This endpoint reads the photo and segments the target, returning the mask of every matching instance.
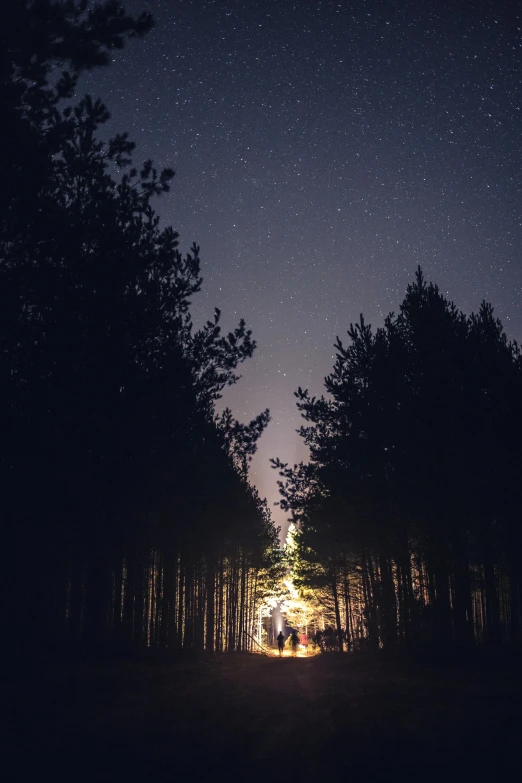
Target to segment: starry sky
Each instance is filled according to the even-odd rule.
[[[240,420],[248,420],[268,406],[273,416],[252,465],[251,478],[271,505],[277,500],[276,475],[268,463],[274,455],[290,463],[307,457],[295,431],[299,424],[293,393],[299,385],[319,394],[334,361],[333,343],[361,313],[376,327],[399,305],[418,264],[466,312],[476,309],[484,298],[492,302],[509,335],[522,341],[521,184],[521,13],[515,14],[516,4],[459,0],[314,0],[126,0],[130,12],[152,11],[157,27],[143,40],[132,41],[110,66],[83,79],[82,88],[104,98],[111,112],[110,131],[126,130],[137,144],[136,161],[152,157],[159,166],[171,166],[177,171],[171,192],[157,203],[162,220],[180,232],[183,251],[195,240],[201,247],[204,288],[192,304],[195,324],[203,323],[218,305],[226,330],[244,316],[259,344],[255,357],[243,366],[243,379],[223,398]],[[284,514],[275,507],[274,520],[286,529]]]

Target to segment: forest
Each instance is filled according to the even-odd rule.
[[[249,465],[271,416],[266,409],[245,425],[219,403],[225,390],[239,381],[239,369],[257,347],[245,320],[224,334],[218,308],[200,329],[193,325],[190,307],[203,286],[198,245],[182,255],[177,231],[161,224],[156,201],[169,190],[175,172],[157,169],[151,159],[137,164],[134,144],[124,132],[108,139],[104,131],[110,111],[99,99],[77,95],[84,72],[105,67],[130,38],[145,36],[154,23],[149,14],[131,16],[114,0],[92,6],[85,0],[10,3],[3,25],[0,84],[4,139],[1,151],[0,268],[1,518],[4,555],[0,589],[9,653],[16,659],[64,650],[135,651],[150,649],[209,653],[260,649],[270,609],[279,602],[290,626],[320,630],[323,649],[341,651],[410,650],[438,655],[475,648],[521,650],[522,530],[520,520],[520,469],[522,462],[522,360],[519,346],[507,336],[491,305],[484,301],[476,314],[464,315],[418,268],[399,310],[375,330],[362,318],[349,327],[347,344],[337,339],[335,364],[320,398],[301,388],[295,394],[304,423],[300,430],[311,460],[292,466],[274,458],[283,508],[294,523],[283,555],[268,505],[249,481]]]
[[[75,96],[83,72],[105,66],[129,38],[146,35],[153,23],[149,14],[132,17],[114,0],[95,5],[83,1],[10,3],[3,20],[0,84],[4,139],[1,152],[0,266],[1,514],[4,561],[0,577],[4,627],[9,629],[8,651],[15,659],[73,649],[134,651],[149,648],[214,652],[251,649],[261,606],[279,568],[275,552],[277,536],[268,508],[247,479],[248,464],[270,416],[266,409],[247,425],[237,422],[228,409],[216,411],[223,390],[238,381],[238,367],[251,357],[257,345],[243,319],[231,333],[222,333],[218,309],[201,329],[193,328],[189,305],[202,286],[198,246],[182,256],[176,230],[161,225],[153,203],[170,188],[173,170],[157,170],[152,161],[133,163],[134,145],[124,132],[107,140],[102,131],[110,113],[99,99]]]
[[[363,117],[378,117],[377,135],[404,139],[417,103],[425,99],[430,115],[451,106],[453,78],[465,81],[469,52],[488,52],[490,34],[466,7],[461,37],[447,38],[437,4],[149,1],[150,13],[129,13],[118,0],[13,0],[3,5],[0,25],[0,756],[5,780],[219,780],[226,774],[264,783],[272,776],[305,780],[507,780],[520,772],[522,670],[522,353],[487,300],[461,310],[420,252],[400,260],[407,289],[399,307],[372,327],[348,300],[333,352],[333,288],[341,280],[376,299],[374,251],[354,261],[356,244],[349,244],[330,279],[327,250],[314,223],[321,146],[330,157],[334,135],[344,144]],[[227,279],[225,258],[196,244],[184,251],[180,234],[165,219],[173,170],[153,163],[148,143],[164,161],[153,132],[139,150],[107,105],[83,91],[112,61],[142,68],[133,46],[163,58],[176,75],[165,78],[220,104],[222,124],[207,135],[219,157],[219,144],[228,144],[221,170],[242,146],[230,129],[240,122],[273,155],[265,170],[259,149],[230,176],[229,189],[239,185],[228,214],[241,215],[252,245],[231,242],[235,296],[214,303],[211,285]],[[396,161],[410,216],[421,214],[435,185],[420,183],[425,150],[436,151],[437,167],[450,141],[428,139],[420,110],[421,141],[408,179],[404,144]],[[271,314],[256,288],[258,311],[242,312],[241,286],[257,263],[270,297],[286,260],[295,290]],[[436,95],[438,66],[401,86],[394,56],[411,43],[413,68],[425,61],[450,65]],[[312,368],[283,307],[309,328],[330,368],[324,380]],[[271,197],[289,243],[268,240],[258,230],[269,211],[260,216],[247,193]],[[204,106],[193,120],[185,106],[168,140],[175,159],[177,141],[215,122]],[[258,460],[278,490],[280,510],[290,526],[284,543],[277,517],[256,486]],[[380,68],[390,80],[390,111],[372,114],[368,92]],[[274,318],[272,353],[264,353],[275,366],[279,339],[297,362],[268,368],[258,358],[265,349],[264,320]],[[301,425],[286,452],[278,396],[290,402]],[[385,195],[351,203],[371,235],[369,249],[392,242],[375,236],[365,204],[387,204]],[[493,148],[512,143],[479,127],[480,153],[498,164]],[[349,41],[356,66],[341,49],[314,62],[323,36],[325,41]],[[386,165],[368,124],[362,138],[373,167]],[[356,187],[387,190],[360,162],[355,169]],[[348,210],[329,197],[339,236],[347,237]],[[477,216],[501,199],[492,173],[491,200],[475,193]],[[456,116],[455,150],[473,122]],[[333,156],[325,183],[348,171]],[[449,54],[450,41],[463,40],[462,63]],[[183,24],[202,49],[184,48]],[[228,125],[229,92],[236,88],[236,113]],[[379,50],[357,64],[368,39]],[[276,427],[279,447],[262,454]],[[322,125],[314,122],[324,102],[330,102]],[[462,179],[479,168],[464,160]],[[311,283],[328,282],[328,298]],[[501,256],[486,260],[492,276]]]
[[[437,657],[473,649],[520,651],[521,642],[521,601],[522,545],[520,471],[522,460],[522,359],[519,345],[508,338],[491,305],[483,301],[478,313],[466,316],[431,283],[426,282],[420,267],[398,311],[387,316],[383,327],[373,330],[362,318],[349,328],[347,345],[337,339],[335,366],[325,381],[326,396],[316,397],[301,388],[296,393],[297,405],[305,421],[299,432],[310,450],[310,463],[289,466],[273,459],[273,467],[280,472],[281,505],[292,514],[295,524],[289,547],[293,585],[302,592],[301,610],[309,623],[327,634],[320,647],[339,650],[408,650]]]

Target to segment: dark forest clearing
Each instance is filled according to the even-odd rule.
[[[164,780],[192,774],[209,779],[269,779],[295,773],[300,780],[311,780],[322,774],[352,774],[361,779],[391,778],[395,774],[433,779],[498,779],[518,769],[522,676],[515,662],[440,666],[353,656],[322,655],[306,659],[280,659],[239,653],[206,662],[175,663],[144,661],[81,663],[48,669],[32,677],[17,678],[2,682],[2,704],[8,705],[7,726],[2,730],[4,762],[14,781],[49,770],[56,777],[74,772],[72,779],[119,780],[123,774],[134,779],[157,774]]]

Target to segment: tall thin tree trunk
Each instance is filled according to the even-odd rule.
[[[344,651],[343,631],[341,621],[338,590],[337,573],[335,569],[332,569],[330,576],[332,592],[334,603],[334,608],[339,647],[340,652]]]
[[[205,649],[208,654],[213,654],[215,649],[215,567],[213,555],[209,555],[207,559],[206,586],[206,602],[207,608]]]

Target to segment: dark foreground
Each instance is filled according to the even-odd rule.
[[[2,780],[10,780],[188,780],[349,780],[430,780],[501,780],[518,774],[522,765],[521,716],[522,677],[515,666],[447,666],[443,669],[395,662],[359,660],[322,656],[311,659],[282,659],[240,655],[205,663],[130,663],[78,664],[47,671],[31,678],[9,678],[2,681]]]

